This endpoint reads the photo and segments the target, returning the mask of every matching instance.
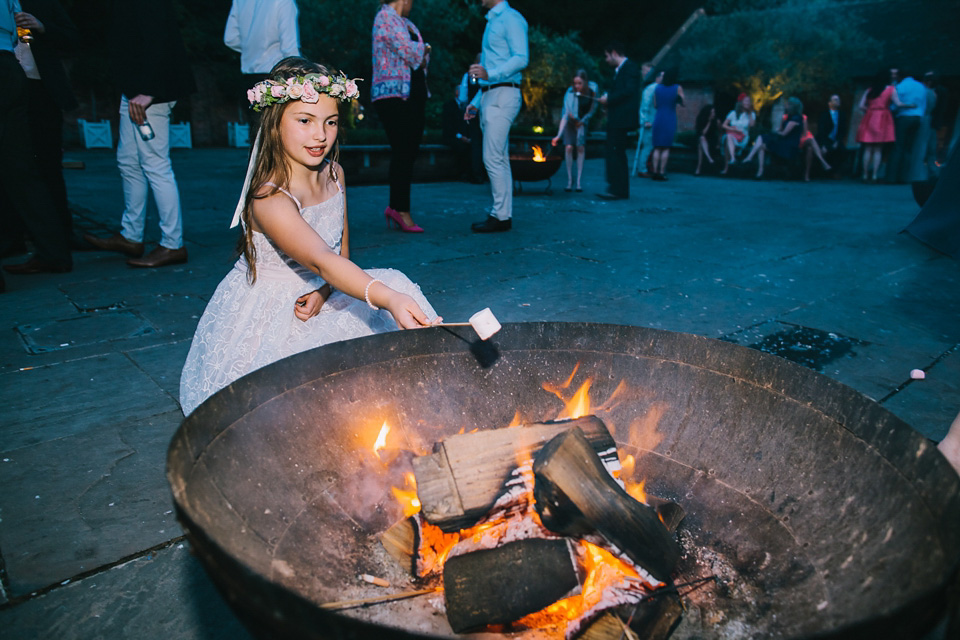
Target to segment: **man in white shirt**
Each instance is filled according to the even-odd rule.
[[[224,43],[241,54],[242,85],[239,90],[243,105],[247,104],[246,91],[265,78],[276,63],[287,57],[300,55],[300,43],[298,21],[298,8],[295,0],[233,0],[224,33]]]

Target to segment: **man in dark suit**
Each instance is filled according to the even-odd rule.
[[[849,124],[848,117],[841,110],[841,101],[839,95],[832,95],[828,103],[828,110],[821,114],[818,123],[816,139],[824,154],[826,160],[832,167],[837,168],[841,166],[845,155],[845,147]]]
[[[8,273],[27,274],[68,272],[73,268],[67,234],[59,220],[53,197],[41,178],[34,155],[29,126],[29,117],[31,109],[27,74],[16,53],[18,48],[17,27],[37,29],[36,41],[42,34],[32,15],[19,11],[19,4],[6,0],[0,0],[0,83],[4,88],[0,95],[0,188],[9,199],[22,226],[34,241],[35,253],[27,262],[3,266]]]
[[[606,174],[608,186],[607,191],[597,196],[607,200],[625,199],[629,197],[629,186],[628,165],[626,153],[628,133],[640,127],[638,117],[641,76],[639,68],[623,54],[624,46],[619,42],[611,42],[604,50],[606,62],[616,69],[612,88],[599,99],[600,104],[607,107]]]

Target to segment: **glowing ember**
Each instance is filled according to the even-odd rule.
[[[533,155],[533,162],[545,162],[546,160],[544,155],[540,146],[536,145],[532,145]]]
[[[373,451],[377,458],[380,459],[380,451],[385,448],[387,435],[390,430],[390,428],[385,420],[373,447]]]

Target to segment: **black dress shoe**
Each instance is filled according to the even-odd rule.
[[[602,193],[597,193],[596,196],[601,199],[610,201],[627,199],[626,197],[613,194],[608,192]]]
[[[4,270],[11,274],[20,275],[25,275],[47,273],[66,273],[72,271],[72,265],[59,265],[51,263],[33,257],[23,263],[3,266]]]
[[[489,216],[482,222],[473,223],[471,226],[472,231],[478,233],[482,233],[501,232],[510,230],[512,226],[512,219],[500,220],[493,216]]]

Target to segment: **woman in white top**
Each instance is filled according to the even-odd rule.
[[[584,163],[587,126],[597,107],[596,97],[598,92],[597,84],[589,80],[585,69],[579,69],[573,77],[571,86],[564,95],[562,116],[560,121],[558,134],[551,140],[554,147],[562,138],[565,149],[565,161],[568,180],[565,190],[569,192],[573,189],[573,152],[576,148],[577,156],[576,192],[582,192],[581,179]]]
[[[749,129],[755,124],[756,118],[751,97],[745,93],[740,93],[735,109],[729,112],[721,126],[724,132],[721,141],[721,147],[724,151],[724,167],[720,175],[726,175],[730,165],[736,163],[736,157],[746,149],[749,139]]]

